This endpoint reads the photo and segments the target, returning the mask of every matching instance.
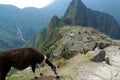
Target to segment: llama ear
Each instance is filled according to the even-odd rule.
[[[58,70],[60,67],[61,66],[57,66]]]

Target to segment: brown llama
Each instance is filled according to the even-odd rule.
[[[32,48],[20,48],[16,49],[13,49],[1,52],[0,53],[0,80],[7,80],[5,79],[8,72],[10,71],[11,67],[13,67],[19,70],[22,70],[28,67],[29,66],[31,66],[33,72],[35,75],[35,72],[36,64],[40,64],[39,65],[43,62],[44,62],[49,66],[50,66],[52,70],[56,76],[56,78],[60,78],[59,77],[57,70],[57,67],[56,67],[48,60],[46,56]],[[35,80],[38,78],[34,76],[35,78]]]

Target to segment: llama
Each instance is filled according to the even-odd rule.
[[[13,49],[1,52],[0,53],[0,80],[6,80],[5,78],[8,72],[10,71],[11,67],[13,67],[19,70],[23,70],[29,66],[31,66],[32,70],[32,71],[35,75],[35,72],[36,64],[40,64],[39,65],[43,62],[44,62],[49,66],[50,66],[52,71],[53,71],[56,76],[56,78],[60,78],[59,77],[57,70],[57,67],[56,67],[48,60],[46,56],[32,48],[20,48],[16,49]],[[36,80],[37,76],[36,78],[34,74],[34,76],[35,80]]]

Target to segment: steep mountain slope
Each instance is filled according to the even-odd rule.
[[[0,45],[1,43],[0,48],[2,49],[6,49],[11,48],[20,47],[35,34],[37,29],[35,29],[41,27],[39,26],[40,24],[33,21],[34,20],[34,16],[31,16],[29,19],[29,15],[28,15],[23,12],[22,11],[22,10],[14,6],[8,5],[0,5],[0,38],[1,36],[0,41]]]
[[[120,6],[119,7],[120,0],[82,0],[84,4],[88,7],[92,9],[101,11],[107,13],[108,13],[113,16],[115,17],[115,18],[118,22],[120,25],[120,14],[119,16],[120,12],[119,10]]]
[[[97,11],[94,11],[88,8],[83,4],[81,0],[73,0],[70,4],[63,18],[64,21],[68,24],[75,25],[79,25],[92,27],[103,32],[113,38],[119,39],[120,37],[119,33],[120,31],[120,27],[116,20],[111,16],[107,14]]]
[[[120,12],[119,10],[120,6],[119,5],[120,1],[118,0],[82,0],[83,3],[89,8],[94,9],[92,10],[97,10],[103,12],[108,13],[113,16],[114,16],[114,17],[120,25],[120,14],[119,16]],[[69,0],[68,3],[69,4],[72,0]],[[65,7],[67,7],[65,9],[68,7],[64,6]],[[64,2],[66,2],[65,0]],[[64,11],[64,8],[63,9]]]
[[[51,20],[51,21],[48,26],[49,27],[43,30],[31,39],[26,45],[27,46],[33,47],[39,49],[44,52],[45,48],[47,51],[51,45],[52,46],[55,42],[61,38],[61,35],[59,33],[59,28],[63,27],[65,24],[56,16],[54,16]]]

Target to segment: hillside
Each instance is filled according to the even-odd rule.
[[[0,12],[1,10],[0,15],[0,38],[1,36],[0,41],[0,48],[2,49],[6,49],[19,47],[24,46],[22,45],[26,43],[25,42],[31,38],[37,31],[37,29],[41,29],[42,28],[41,25],[42,27],[41,23],[40,23],[36,21],[34,22],[33,20],[35,19],[33,14],[33,16],[30,16],[24,12],[20,9],[14,6],[8,5],[0,5]]]
[[[112,41],[113,40],[101,32],[98,31],[93,29],[93,28],[86,27],[80,26],[63,26],[65,27],[56,28],[52,31],[47,34],[47,36],[43,37],[39,34],[34,37],[34,38],[29,41],[28,45],[25,46],[33,47],[39,50],[40,51],[44,52],[49,58],[50,56],[50,55],[62,57],[66,59],[69,59],[75,55],[76,55],[76,53],[86,54],[86,52],[87,52],[94,49],[95,47],[95,46],[99,45],[102,48],[104,48],[108,46],[116,44]]]
[[[120,47],[116,46],[112,46],[108,47],[104,49],[106,52],[107,56],[109,56],[110,60],[110,64],[111,62],[112,66],[109,65],[104,62],[100,62],[96,63],[97,62],[91,62],[89,61],[92,56],[90,55],[95,53],[95,51],[89,51],[86,55],[78,54],[72,58],[63,62],[65,62],[64,66],[63,64],[59,65],[61,66],[59,70],[59,73],[61,77],[60,79],[56,79],[54,75],[50,70],[48,67],[49,66],[45,66],[43,69],[42,67],[43,71],[43,76],[41,76],[40,75],[39,80],[43,79],[41,80],[112,80],[110,79],[115,80],[119,80],[120,76],[119,72],[120,66],[119,61],[120,55],[118,54],[117,54],[119,50],[117,49]],[[8,77],[8,80],[17,80],[15,79],[19,80],[23,79],[24,80],[31,80],[33,78],[33,74],[31,73],[31,69],[26,69],[28,70],[25,70],[17,74],[13,74],[13,75]],[[37,72],[36,73],[38,77],[39,75],[39,71],[37,68]],[[60,60],[61,59],[57,60],[60,61]]]

